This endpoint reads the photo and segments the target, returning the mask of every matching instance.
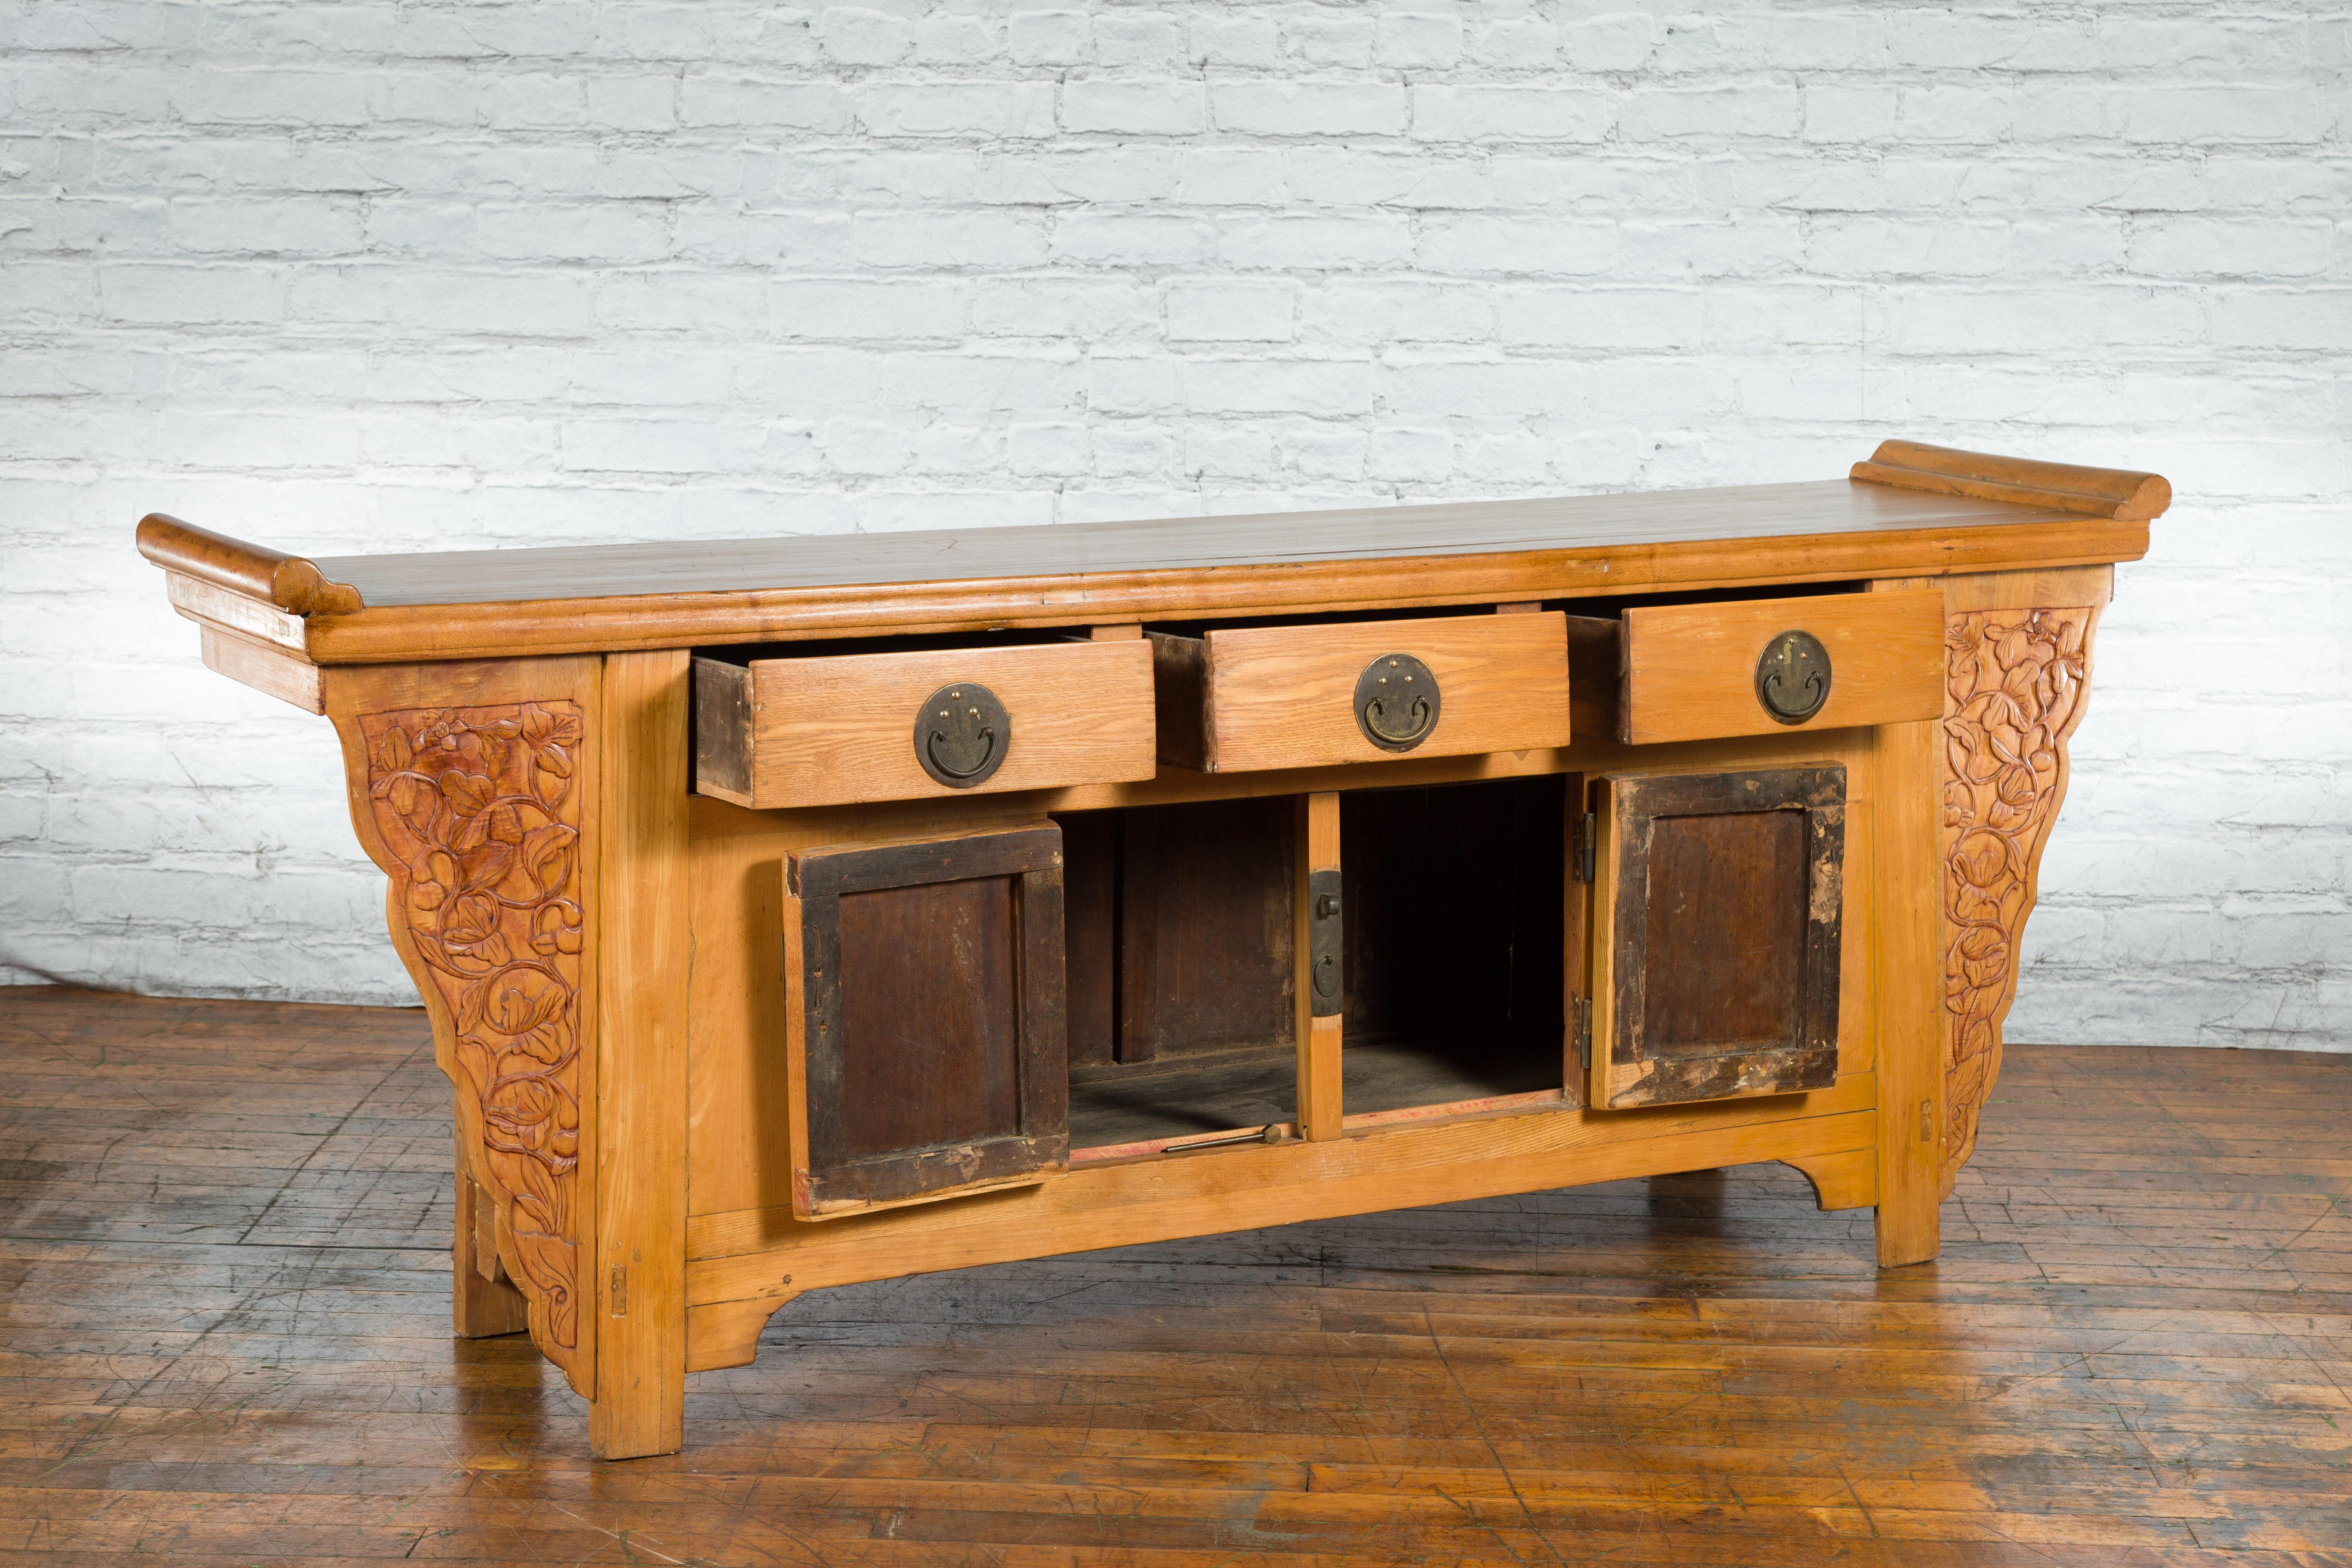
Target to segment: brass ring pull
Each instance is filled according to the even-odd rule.
[[[1423,742],[1437,726],[1443,707],[1439,682],[1425,663],[1410,654],[1384,654],[1367,667],[1357,683],[1354,705],[1358,726],[1367,740],[1379,748],[1393,752],[1408,752]]]
[[[1009,714],[994,693],[975,683],[965,682],[942,688],[923,703],[916,715],[913,740],[917,761],[930,779],[949,788],[970,788],[985,781],[998,770],[1009,752],[1012,736]]]
[[[1806,631],[1791,629],[1773,637],[1757,661],[1754,687],[1761,707],[1776,722],[1791,725],[1802,723],[1817,715],[1825,703],[1831,689],[1832,668],[1829,653],[1818,638]]]
[[[1394,715],[1389,703],[1377,697],[1364,710],[1367,727],[1374,731],[1381,741],[1402,746],[1416,742],[1425,735],[1433,721],[1433,710],[1427,698],[1415,694],[1411,696],[1401,722]]]
[[[1325,952],[1315,961],[1311,972],[1313,989],[1317,996],[1328,1000],[1337,997],[1339,992],[1339,962],[1335,954]]]
[[[940,755],[940,743],[950,739],[943,731],[934,728],[929,733],[926,743],[933,773],[943,773],[959,780],[974,780],[991,771],[991,763],[994,755],[995,731],[992,728],[981,730],[978,738],[980,752],[979,760],[968,767],[960,767]],[[958,750],[970,751],[966,746]]]

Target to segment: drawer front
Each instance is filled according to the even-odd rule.
[[[1565,746],[1570,738],[1565,619],[1558,613],[1515,613],[1421,619],[1213,630],[1201,638],[1153,635],[1159,678],[1160,757],[1202,771],[1248,771]],[[1421,695],[1430,683],[1437,689],[1433,704]]]
[[[1617,738],[1634,744],[1902,722],[1939,717],[1942,708],[1944,618],[1941,590],[1830,595],[1636,608],[1626,611]]]
[[[761,809],[948,796],[1148,779],[1155,773],[1150,650],[1144,641],[1129,640],[752,660],[747,667],[703,658],[695,660],[697,790],[736,804]]]

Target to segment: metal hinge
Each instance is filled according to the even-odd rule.
[[[1597,815],[1588,811],[1580,817],[1576,829],[1573,861],[1575,880],[1589,884],[1595,880],[1597,867]]]
[[[1573,1000],[1575,1044],[1580,1071],[1589,1072],[1591,1065],[1591,1004],[1589,999],[1580,997]]]

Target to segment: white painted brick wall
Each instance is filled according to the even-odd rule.
[[[2347,12],[2301,4],[1747,5],[1685,12],[1573,4],[460,4],[439,0],[0,0],[0,973],[172,992],[375,1000],[410,997],[380,926],[381,881],[352,844],[330,730],[207,673],[129,536],[147,509],[319,552],[961,525],[1822,478],[1891,434],[2167,471],[2181,498],[2114,605],[2013,1024],[2018,1038],[2351,1047],[2352,484],[2345,470],[2352,316]]]

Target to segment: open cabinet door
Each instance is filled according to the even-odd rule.
[[[828,846],[793,853],[784,861],[788,1079],[795,1214],[811,1220],[1040,1181],[1066,1165],[1068,1141],[1062,841],[1058,826],[1045,823],[953,837]]]
[[[1829,1088],[1836,1079],[1845,787],[1843,766],[1821,764],[1752,772],[1607,776],[1595,781],[1596,874],[1592,893],[1591,1105],[1606,1110]]]

